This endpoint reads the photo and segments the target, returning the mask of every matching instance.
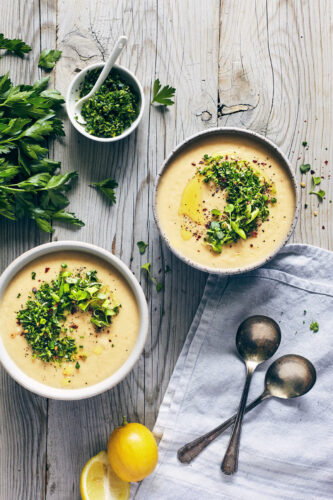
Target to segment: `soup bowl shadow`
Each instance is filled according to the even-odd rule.
[[[140,318],[137,339],[129,356],[123,364],[115,373],[96,384],[75,389],[51,387],[32,378],[19,368],[7,351],[2,338],[0,334],[0,362],[11,377],[23,387],[36,394],[49,398],[61,400],[76,400],[88,398],[102,393],[114,387],[129,374],[142,354],[148,336],[148,306],[141,286],[129,268],[118,258],[108,251],[95,245],[76,241],[58,241],[38,246],[24,253],[13,261],[5,270],[0,277],[0,301],[9,284],[18,272],[34,260],[47,255],[51,255],[58,252],[69,251],[84,253],[100,259],[107,263],[121,275],[133,293],[138,309]]]

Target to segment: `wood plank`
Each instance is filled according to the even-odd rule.
[[[333,196],[332,184],[329,177],[332,172],[333,152],[329,142],[333,132],[333,126],[329,110],[332,110],[331,71],[333,4],[328,0],[314,3],[309,0],[298,0],[291,2],[258,0],[254,3],[241,0],[222,0],[221,21],[219,84],[220,112],[219,125],[245,127],[265,135],[279,145],[288,156],[295,170],[299,184],[304,180],[307,188],[301,190],[301,215],[292,241],[312,244],[333,249],[333,228],[330,222],[333,212],[332,200]],[[320,187],[326,191],[326,200],[320,204],[316,197],[308,194],[311,188],[311,174],[301,177],[299,167],[300,163],[310,163],[316,175],[325,176]],[[249,109],[228,114],[230,110],[237,111],[238,105],[245,105]],[[301,146],[303,141],[308,141],[308,147]],[[318,217],[313,216],[318,210]],[[305,202],[309,208],[304,208]]]
[[[127,414],[130,419],[144,421],[152,428],[161,400],[201,296],[206,276],[189,268],[174,258],[160,241],[152,214],[152,198],[155,176],[164,158],[171,148],[187,136],[217,123],[218,1],[212,1],[209,10],[205,0],[179,2],[175,1],[155,2],[101,1],[93,5],[88,1],[75,3],[70,10],[67,3],[63,0],[58,4],[58,47],[63,50],[63,57],[57,66],[56,84],[64,92],[77,68],[81,68],[109,53],[117,37],[125,32],[129,38],[128,47],[121,59],[122,63],[136,73],[144,87],[147,100],[144,119],[137,132],[121,143],[110,145],[97,145],[81,137],[70,127],[66,141],[66,149],[57,149],[56,154],[67,166],[74,165],[80,170],[80,185],[73,198],[73,207],[87,222],[86,228],[74,233],[64,228],[55,232],[58,239],[73,238],[93,242],[113,251],[124,260],[141,280],[149,303],[151,327],[149,340],[144,355],[129,377],[112,391],[94,399],[70,404],[49,401],[48,459],[50,465],[47,498],[72,499],[78,497],[78,484],[80,469],[88,458],[106,446],[107,436],[115,425],[119,424],[122,415]],[[163,84],[173,84],[177,89],[176,105],[165,112],[149,106],[152,83],[157,76]],[[88,183],[112,175],[119,183],[116,206],[111,208],[95,191],[88,187]],[[165,282],[165,290],[159,294],[140,272],[140,264],[151,261],[154,275]],[[149,248],[144,256],[140,256],[135,242],[141,239],[149,243]],[[173,269],[164,277],[166,263]],[[196,32],[192,26],[202,26]]]
[[[4,500],[11,498],[40,499],[45,498],[46,480],[46,443],[47,421],[47,400],[36,396],[24,389],[13,381],[1,367],[0,374],[1,397],[0,402],[0,437],[1,441],[0,456],[0,498]],[[23,59],[13,56],[5,55],[0,61],[0,75],[8,71],[14,84],[31,83],[40,77],[41,73],[37,66],[41,45],[50,43],[50,31],[41,33],[40,24],[49,25],[50,14],[45,12],[40,16],[39,2],[35,0],[28,2],[21,0],[5,0],[1,6],[1,13],[0,32],[4,33],[6,37],[16,37],[20,38],[33,47],[33,51]],[[41,233],[33,222],[24,220],[14,223],[1,218],[0,223],[1,244],[0,263],[1,272],[12,260],[26,250],[49,240],[49,235]]]

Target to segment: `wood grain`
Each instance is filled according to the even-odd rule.
[[[333,250],[333,230],[331,220],[333,213],[333,193],[331,180],[333,153],[330,143],[332,132],[332,100],[330,68],[330,59],[332,52],[332,40],[333,4],[328,0],[323,0],[314,3],[309,0],[289,2],[285,1],[273,2],[263,1],[247,2],[243,0],[223,0],[220,20],[221,28],[219,69],[219,101],[220,106],[219,125],[245,127],[263,134],[279,145],[289,158],[297,176],[300,185],[301,181],[306,182],[306,188],[301,190],[301,210],[300,217],[292,241],[312,244]],[[311,174],[301,176],[299,165],[309,162],[316,175],[324,177],[320,187],[326,191],[325,201],[321,204],[316,196],[308,194],[311,188]],[[225,115],[230,106],[250,105],[247,110]],[[308,143],[307,147],[302,146],[303,141]]]
[[[59,48],[64,52],[51,75],[52,82],[64,93],[75,74],[86,65],[105,59],[119,35],[126,34],[130,41],[119,62],[134,72],[143,84],[146,98],[145,114],[138,130],[127,139],[111,145],[96,144],[82,137],[66,122],[66,139],[53,145],[52,156],[62,162],[63,170],[79,170],[79,180],[71,196],[71,207],[87,224],[81,231],[58,225],[52,239],[81,240],[94,243],[112,251],[124,261],[141,281],[149,303],[150,317],[149,339],[144,354],[130,375],[117,387],[105,394],[85,401],[71,402],[48,401],[33,395],[21,388],[1,370],[0,431],[0,500],[21,499],[75,500],[79,498],[79,473],[86,460],[105,447],[108,435],[124,414],[152,427],[162,398],[202,293],[206,276],[185,266],[172,255],[160,240],[152,215],[153,184],[163,160],[175,145],[191,134],[216,125],[245,127],[263,134],[278,144],[289,157],[300,182],[299,163],[310,163],[317,174],[324,177],[321,186],[327,194],[322,205],[308,193],[311,181],[310,173],[304,179],[308,187],[301,192],[303,210],[293,240],[333,248],[330,169],[333,159],[329,142],[332,132],[331,70],[333,5],[330,0],[256,1],[239,0],[98,0],[39,0],[3,0],[0,30],[8,36],[21,37],[35,49],[24,61],[9,55],[0,60],[1,73],[9,70],[15,82],[30,82],[38,77],[37,62],[41,48]],[[0,263],[2,270],[21,252],[49,239],[28,222],[14,224],[0,219],[1,248]],[[157,78],[176,87],[176,105],[164,111],[150,105],[152,83]],[[113,176],[119,184],[116,206],[112,207],[88,183]],[[165,283],[159,294],[140,272],[140,265],[151,261],[154,276]],[[150,243],[146,254],[141,257],[136,246],[138,239]],[[173,270],[165,274],[166,264]],[[301,146],[305,139],[309,147]]]

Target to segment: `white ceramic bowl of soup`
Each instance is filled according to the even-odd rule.
[[[71,241],[59,241],[38,246],[24,253],[12,262],[5,270],[0,278],[0,309],[7,292],[17,276],[33,262],[38,263],[46,259],[52,261],[52,256],[56,257],[63,254],[73,256],[77,255],[81,258],[99,262],[114,274],[125,290],[128,290],[131,302],[138,316],[136,339],[124,363],[119,366],[113,374],[94,384],[78,388],[62,388],[50,386],[28,375],[26,371],[22,369],[9,353],[1,329],[5,327],[0,325],[0,361],[5,369],[13,379],[25,388],[39,395],[50,398],[64,400],[74,400],[88,398],[109,390],[123,380],[133,368],[142,353],[146,342],[148,331],[148,312],[147,303],[141,286],[129,268],[118,258],[104,249],[88,243]],[[121,329],[126,336],[126,327]],[[63,362],[62,367],[67,364]],[[127,319],[123,316],[123,321]]]
[[[99,137],[88,133],[84,125],[80,124],[75,117],[75,106],[80,97],[80,85],[83,82],[89,71],[96,69],[102,69],[104,65],[103,61],[102,63],[96,63],[88,66],[79,72],[72,81],[68,89],[66,97],[66,108],[68,116],[73,126],[77,130],[83,135],[88,138],[95,141],[105,143],[109,143],[118,141],[130,135],[138,126],[143,117],[145,100],[144,93],[141,83],[133,73],[125,67],[115,64],[112,69],[118,73],[120,77],[132,87],[138,98],[138,107],[139,111],[136,118],[127,129],[124,130],[120,135],[113,137]]]
[[[161,237],[172,252],[188,265],[205,272],[222,275],[233,275],[250,271],[267,263],[286,244],[294,229],[297,221],[299,208],[299,195],[295,176],[288,159],[276,145],[264,137],[254,132],[237,128],[213,128],[206,131],[193,135],[175,148],[164,162],[156,180],[154,199],[154,215]],[[257,169],[264,178],[272,176],[276,187],[277,205],[270,208],[270,220],[263,222],[264,231],[253,238],[248,237],[246,241],[240,240],[234,244],[223,247],[221,255],[214,253],[204,241],[204,226],[202,226],[202,233],[200,241],[192,237],[187,241],[182,240],[180,228],[182,221],[180,215],[180,206],[183,190],[195,172],[205,153],[213,156],[217,154],[229,155],[229,160],[234,156],[260,165]],[[215,208],[211,197],[205,207]]]

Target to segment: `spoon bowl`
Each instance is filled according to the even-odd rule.
[[[257,364],[261,363],[272,357],[276,351],[281,341],[281,331],[279,325],[271,318],[261,315],[256,315],[248,318],[242,322],[238,329],[236,337],[236,345],[238,352],[245,362],[248,361]]]
[[[281,357],[272,363],[268,369],[266,374],[265,381],[266,391],[272,396],[283,399],[295,398],[305,394],[312,388],[316,380],[316,372],[314,367],[311,362],[302,356],[289,354]]]

